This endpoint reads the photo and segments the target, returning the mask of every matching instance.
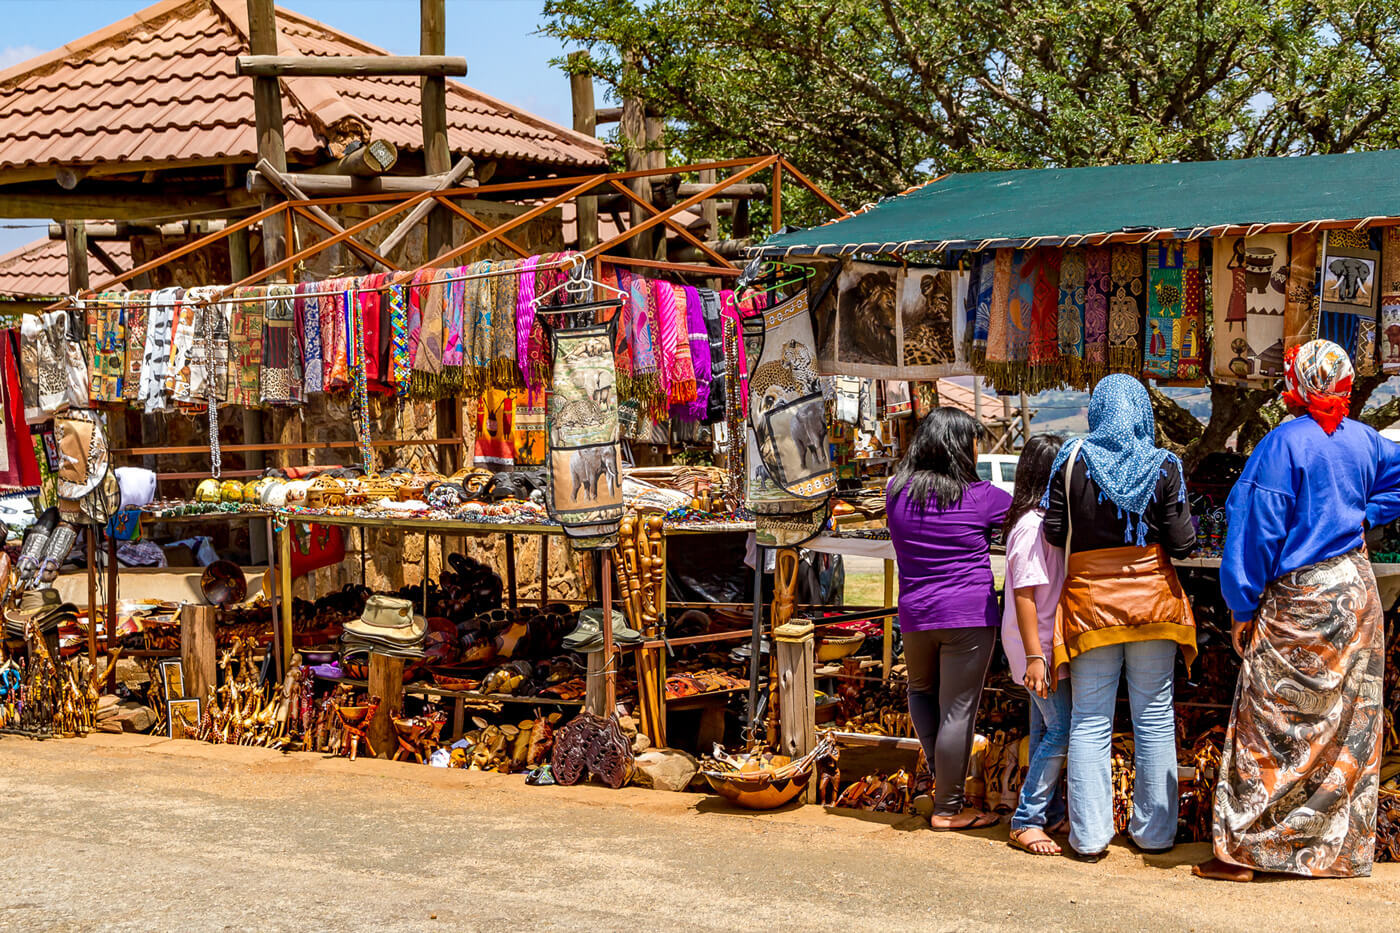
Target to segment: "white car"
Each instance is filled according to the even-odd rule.
[[[977,464],[977,472],[979,479],[990,482],[997,487],[1009,493],[1013,493],[1016,471],[1019,458],[1017,455],[995,454],[979,456]]]

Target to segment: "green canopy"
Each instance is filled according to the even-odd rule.
[[[1176,237],[1225,233],[1225,228],[1269,224],[1300,224],[1400,217],[1400,149],[1317,156],[974,173],[945,176],[839,220],[810,229],[772,235],[755,251],[766,257],[914,252],[934,250],[1074,244],[1083,238],[1093,245],[1117,233],[1116,239],[1171,231]]]

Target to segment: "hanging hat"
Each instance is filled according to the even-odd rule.
[[[78,614],[75,604],[62,602],[60,594],[53,588],[27,590],[16,604],[7,604],[3,613],[6,633],[12,637],[23,637],[27,625],[32,622],[40,632],[50,632],[66,621],[76,621]]]

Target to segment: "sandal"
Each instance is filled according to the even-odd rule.
[[[1010,832],[1008,843],[1011,847],[1035,856],[1053,856],[1062,854],[1062,849],[1044,830],[1038,827],[1029,826],[1018,829],[1014,829]],[[1024,837],[1028,834],[1037,832],[1043,837],[1026,842]]]
[[[996,825],[1000,819],[998,815],[990,813],[980,813],[965,822],[943,826],[930,825],[930,829],[936,832],[956,832],[986,828]]]

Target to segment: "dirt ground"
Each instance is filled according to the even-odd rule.
[[[1270,881],[1243,887],[1200,881],[1188,873],[1205,846],[1184,846],[1166,856],[1142,858],[1121,847],[1096,866],[1014,853],[1000,827],[974,834],[935,834],[915,821],[867,817],[809,807],[769,814],[734,813],[707,797],[630,789],[526,787],[521,778],[433,769],[402,763],[337,760],[133,736],[96,736],[81,740],[36,742],[0,737],[0,790],[7,804],[0,845],[0,930],[487,930],[514,929],[823,930],[1151,930],[1370,929],[1400,901],[1400,866],[1378,866],[1374,879],[1346,881]]]

